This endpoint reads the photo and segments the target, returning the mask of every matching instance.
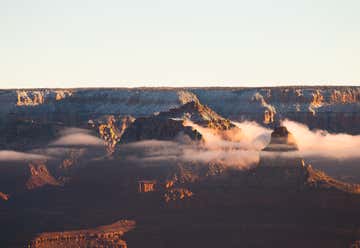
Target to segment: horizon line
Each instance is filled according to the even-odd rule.
[[[211,83],[206,83],[210,86],[204,86],[205,83],[194,83],[194,85],[190,85],[182,83],[177,86],[172,86],[171,87],[171,83],[157,86],[152,83],[148,83],[150,86],[144,85],[136,85],[132,86],[131,83],[124,86],[108,85],[101,86],[102,83],[97,83],[100,85],[78,86],[62,87],[50,86],[30,87],[26,86],[22,87],[0,87],[0,90],[11,90],[34,89],[130,89],[145,88],[152,89],[156,88],[161,89],[169,89],[192,88],[229,88],[266,88],[289,87],[359,87],[360,83],[341,84],[317,83],[311,84],[307,83],[291,84],[293,83],[265,84],[267,83],[259,84],[255,83],[252,85],[247,83],[242,85],[239,83],[233,83],[234,85],[230,86],[231,82],[226,85],[220,83],[212,85]],[[173,85],[178,83],[173,83]]]

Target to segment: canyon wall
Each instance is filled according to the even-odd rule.
[[[358,124],[360,120],[360,87],[317,87],[285,87],[263,88],[139,88],[127,89],[123,88],[105,89],[53,89],[5,90],[0,91],[0,128],[8,127],[9,122],[13,127],[18,122],[29,120],[35,120],[43,122],[57,122],[65,125],[78,126],[83,125],[89,120],[105,115],[128,115],[136,117],[148,116],[156,112],[165,111],[185,103],[199,100],[203,104],[208,106],[224,117],[235,121],[250,120],[272,127],[281,120],[287,118],[307,124],[312,128],[325,129],[332,132],[345,132],[353,134],[360,134],[360,128]]]

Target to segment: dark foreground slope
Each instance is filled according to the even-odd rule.
[[[169,167],[155,167],[145,168],[135,164],[112,161],[100,161],[89,165],[86,170],[79,170],[73,181],[63,187],[46,187],[16,196],[1,204],[1,243],[3,247],[21,247],[42,232],[60,232],[68,230],[87,229],[112,223],[120,219],[128,219],[136,221],[136,228],[123,236],[129,247],[278,247],[348,247],[353,240],[360,239],[360,217],[358,209],[360,205],[360,195],[327,187],[289,187],[288,183],[276,187],[256,186],[247,183],[248,171],[228,170],[223,174],[208,177],[204,176],[193,182],[175,183],[167,189],[166,183],[173,173],[178,172],[177,166]],[[138,193],[138,180],[151,179],[156,181],[155,191]],[[193,194],[178,194],[167,202],[165,195],[175,190],[187,189]],[[263,181],[268,183],[271,178],[278,179],[270,170],[266,174],[270,179]],[[199,172],[194,164],[194,174]]]

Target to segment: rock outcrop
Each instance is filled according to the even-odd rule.
[[[6,201],[9,199],[9,195],[6,194],[2,192],[0,192],[0,199]]]
[[[186,135],[193,140],[201,140],[202,136],[199,132],[190,127],[184,126],[184,121],[171,119],[161,118],[157,116],[153,116],[149,117],[145,117],[137,118],[132,125],[129,126],[125,131],[119,143],[126,143],[144,140],[150,140],[154,139],[159,140],[173,140],[180,135]]]
[[[296,143],[295,139],[292,134],[288,131],[286,127],[282,126],[280,126],[275,128],[275,129],[271,134],[271,138],[270,142],[262,151],[279,152],[294,151],[298,150],[298,147]]]
[[[135,222],[127,220],[121,220],[109,225],[104,226],[100,226],[96,228],[90,229],[78,230],[59,232],[42,233],[38,235],[30,242],[28,247],[33,248],[51,248],[76,247],[80,248],[95,247],[124,248],[128,247],[126,243],[122,238],[125,233],[135,228]]]
[[[255,93],[252,99],[253,101],[258,103],[264,108],[263,119],[263,123],[266,124],[270,124],[275,122],[276,112],[276,111],[275,107],[267,103],[264,97],[259,93]],[[268,94],[270,93],[269,91]]]
[[[46,90],[18,90],[16,91],[17,95],[17,101],[16,105],[19,106],[34,106],[41,105],[45,103],[48,103],[62,100],[72,95],[72,91],[67,89],[49,90],[44,89]]]
[[[26,187],[29,191],[30,190],[42,187],[46,185],[55,186],[59,186],[62,184],[58,181],[51,175],[43,161],[35,161],[29,163],[30,177],[27,181],[26,183]]]
[[[160,112],[158,115],[159,118],[170,118],[175,119],[188,120],[203,127],[211,128],[216,129],[222,130],[226,130],[237,127],[229,120],[224,118],[219,115],[209,107],[202,104],[198,101],[192,101],[186,103],[180,107],[171,109],[165,112]]]
[[[271,136],[271,141],[263,150],[260,155],[260,161],[258,166],[249,170],[247,174],[247,184],[251,187],[269,189],[273,188],[285,190],[328,190],[360,194],[360,185],[341,182],[330,177],[323,172],[314,168],[303,160],[298,152],[296,141],[292,134],[284,127],[276,127]]]
[[[111,154],[114,152],[116,144],[120,141],[125,131],[136,119],[130,116],[115,117],[113,114],[108,116],[104,116],[95,120],[89,120],[88,123],[91,127],[97,129],[99,135],[105,142],[107,149],[108,153]]]
[[[231,135],[234,130],[240,132],[240,129],[229,120],[222,117],[208,107],[202,104],[197,100],[188,102],[177,108],[173,108],[168,111],[157,113],[149,117],[141,117],[136,119],[133,124],[126,129],[121,140],[122,143],[125,143],[149,139],[166,140],[172,140],[182,134],[189,136],[193,140],[201,140],[202,136],[200,132],[193,127],[187,125],[189,121],[204,128],[208,128],[215,133],[220,135],[225,139],[231,139]]]
[[[188,199],[192,197],[193,196],[193,192],[188,189],[184,188],[171,188],[164,193],[163,197],[165,202],[167,203],[172,201],[176,201]]]

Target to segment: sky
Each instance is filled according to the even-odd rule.
[[[45,87],[107,87],[160,86],[270,86],[299,84],[304,85],[360,85],[360,0],[217,0],[126,0],[0,0],[0,88]]]

